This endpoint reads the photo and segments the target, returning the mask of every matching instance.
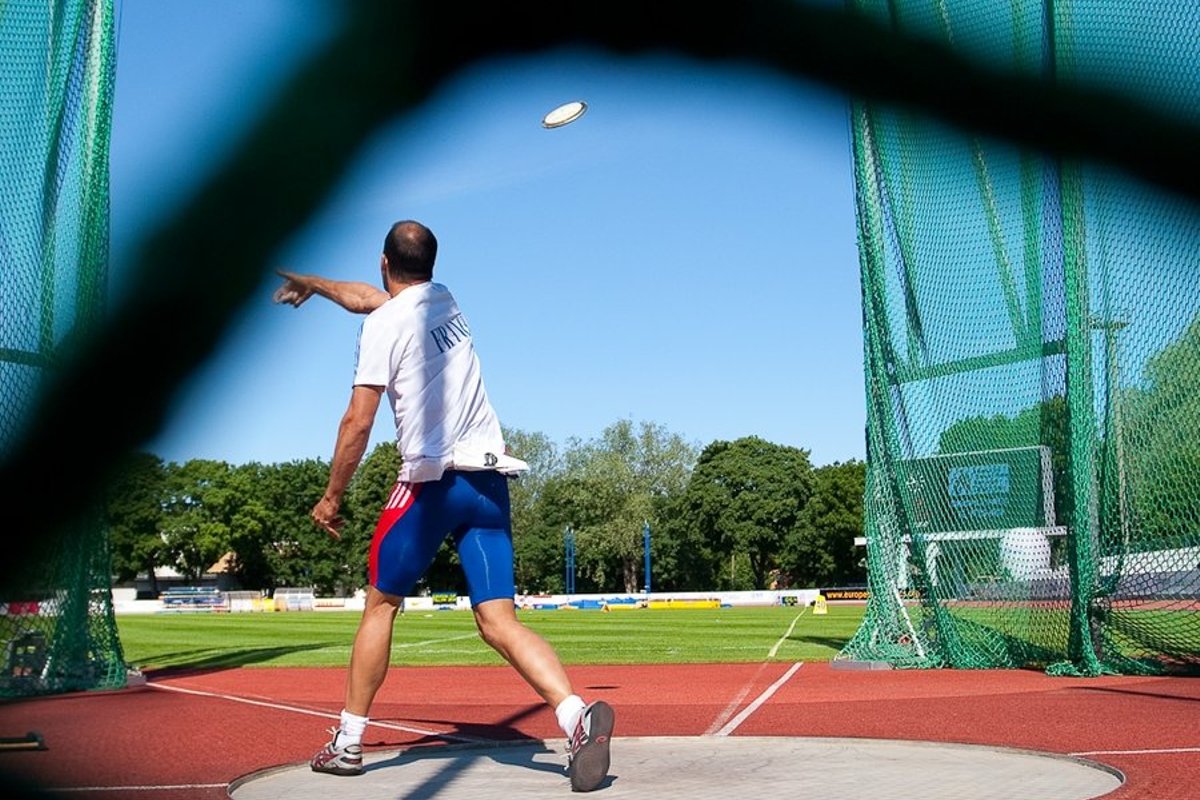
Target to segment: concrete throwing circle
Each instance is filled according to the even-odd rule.
[[[1066,756],[997,747],[873,739],[754,737],[633,737],[613,739],[610,775],[597,791],[597,799],[648,798],[702,800],[735,797],[849,797],[885,800],[1013,800],[1034,797],[1044,800],[1084,800],[1108,794],[1122,784],[1120,772],[1096,763]],[[232,800],[313,800],[337,797],[346,800],[423,800],[564,798],[570,796],[564,743],[524,741],[489,745],[458,745],[366,752],[364,774],[347,778],[313,773],[306,764],[270,768],[237,779],[228,789]]]

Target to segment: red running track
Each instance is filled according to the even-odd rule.
[[[586,699],[605,698],[617,711],[616,737],[746,735],[887,738],[997,745],[1079,755],[1116,767],[1126,775],[1126,784],[1106,797],[1112,800],[1200,799],[1200,679],[1139,677],[1062,678],[1031,671],[841,671],[825,663],[573,667],[568,670],[577,689]],[[41,732],[47,751],[0,750],[0,773],[74,799],[225,800],[230,781],[263,767],[304,761],[323,744],[341,706],[344,670],[245,668],[202,672],[150,673],[147,686],[114,692],[84,693],[13,702],[0,706],[0,737]],[[378,698],[365,743],[370,748],[430,746],[476,740],[560,739],[552,711],[507,667],[476,668],[393,668]]]

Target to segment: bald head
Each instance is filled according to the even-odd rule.
[[[395,280],[401,282],[431,280],[437,252],[437,241],[431,230],[420,223],[410,220],[405,220],[394,223],[385,238],[383,252],[387,265],[389,275]]]

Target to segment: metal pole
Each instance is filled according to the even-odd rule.
[[[649,595],[651,591],[651,530],[648,521],[644,521],[643,533],[644,549],[645,594]]]
[[[1098,649],[1101,639],[1095,612],[1096,574],[1100,556],[1095,481],[1095,432],[1092,363],[1088,255],[1084,240],[1086,234],[1084,184],[1081,164],[1054,157],[1055,179],[1051,187],[1057,200],[1066,327],[1066,393],[1068,412],[1069,477],[1072,511],[1067,542],[1071,600],[1067,648],[1069,659],[1080,674],[1097,675],[1102,671]],[[1069,21],[1070,7],[1058,9],[1054,0],[1045,0],[1044,9],[1047,84],[1058,84],[1061,71],[1071,80],[1070,42],[1064,47],[1059,33],[1070,35],[1070,28],[1061,23]]]
[[[565,593],[569,595],[573,594],[575,590],[575,547],[574,534],[572,528],[568,524],[564,531],[565,555]]]

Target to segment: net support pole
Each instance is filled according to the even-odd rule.
[[[1099,675],[1100,667],[1092,632],[1092,606],[1096,581],[1096,562],[1099,557],[1098,538],[1098,512],[1095,493],[1095,451],[1097,442],[1092,371],[1091,332],[1088,310],[1087,264],[1084,251],[1082,177],[1077,166],[1063,165],[1059,172],[1062,189],[1061,199],[1064,222],[1064,272],[1067,326],[1067,393],[1070,455],[1069,459],[1072,514],[1068,540],[1069,569],[1071,578],[1071,604],[1068,649],[1069,657],[1083,674]]]
[[[1067,543],[1071,598],[1067,653],[1075,671],[1089,676],[1101,673],[1092,630],[1092,608],[1096,585],[1096,562],[1099,557],[1094,455],[1097,441],[1092,370],[1090,303],[1085,233],[1083,173],[1079,164],[1058,159],[1054,173],[1060,213],[1066,324],[1066,388],[1067,392],[1070,494],[1072,506]],[[1071,29],[1060,17],[1069,13],[1055,4],[1054,0],[1045,0],[1043,8],[1047,48],[1047,68],[1050,81],[1057,81],[1071,66],[1065,55],[1058,32]]]
[[[93,330],[101,321],[106,309],[109,256],[109,173],[112,108],[116,66],[114,9],[111,0],[90,0],[85,24],[89,26],[87,58],[92,67],[88,74],[89,86],[87,96],[90,100],[85,109],[88,141],[83,151],[85,162],[83,173],[92,195],[103,199],[102,203],[89,204],[86,208],[85,230],[92,231],[92,235],[80,241],[76,258],[80,268],[76,327],[84,332]]]

